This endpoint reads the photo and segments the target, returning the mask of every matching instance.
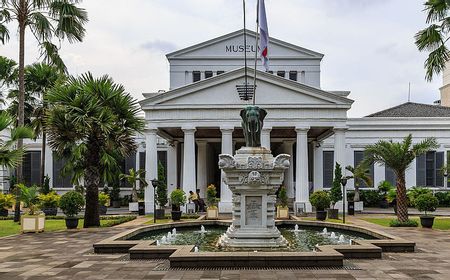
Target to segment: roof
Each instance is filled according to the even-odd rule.
[[[421,103],[406,102],[397,106],[393,107],[371,114],[365,117],[389,117],[393,118],[397,117],[401,118],[402,117],[410,117],[412,118],[417,117],[421,118],[425,117],[450,117],[450,107],[446,107],[438,105],[425,104]]]

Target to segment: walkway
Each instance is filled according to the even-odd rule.
[[[124,226],[120,227],[21,235],[0,239],[0,279],[128,279],[220,279],[334,279],[450,279],[450,233],[437,230],[384,228],[352,217],[349,222],[371,228],[376,228],[404,238],[416,241],[418,245],[418,253],[385,253],[382,260],[349,260],[350,264],[359,269],[347,270],[253,270],[208,270],[204,271],[190,270],[168,270],[164,261],[129,261],[123,254],[109,255],[96,255],[92,253],[92,244],[124,230]],[[133,226],[136,221],[132,221],[127,227]]]

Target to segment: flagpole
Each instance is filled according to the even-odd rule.
[[[246,30],[246,9],[245,0],[243,0],[243,18],[244,22],[243,23],[244,29],[243,33],[244,39],[244,70],[245,88],[245,100],[248,100],[248,89],[247,70],[247,52],[246,45],[247,47]]]
[[[255,53],[254,68],[254,72],[253,91],[253,105],[255,105],[256,95],[256,84],[257,66],[258,48],[258,43],[259,25],[259,0],[257,0],[257,4],[256,23],[256,29],[255,48]]]

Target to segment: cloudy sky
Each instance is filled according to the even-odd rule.
[[[266,0],[270,36],[325,54],[321,79],[323,89],[352,91],[350,98],[356,100],[348,116],[358,117],[405,102],[408,97],[408,83],[411,82],[411,101],[429,103],[439,98],[439,88],[442,83],[441,77],[436,77],[432,83],[425,82],[423,64],[427,54],[417,52],[413,37],[416,32],[425,26],[425,16],[422,0]],[[63,43],[61,53],[72,75],[90,71],[97,75],[108,74],[121,83],[138,99],[142,99],[141,93],[167,89],[169,85],[169,70],[165,54],[242,28],[242,0],[84,0],[81,5],[88,11],[90,20],[87,26],[87,35],[84,42],[72,45]],[[17,59],[17,41],[16,30],[11,30],[12,38],[8,44],[0,47],[0,54]],[[37,46],[28,35],[26,62],[31,63],[39,59]],[[256,0],[247,0],[248,28],[254,29]]]

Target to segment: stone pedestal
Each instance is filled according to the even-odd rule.
[[[266,248],[287,246],[287,242],[281,234],[275,225],[276,210],[275,209],[276,198],[275,193],[283,181],[284,172],[290,165],[289,159],[290,155],[282,154],[274,158],[268,149],[261,147],[244,147],[237,151],[235,156],[223,154],[219,155],[219,166],[223,171],[225,175],[224,179],[232,193],[232,213],[233,219],[232,224],[224,235],[219,239],[219,245],[226,247],[253,248]]]

